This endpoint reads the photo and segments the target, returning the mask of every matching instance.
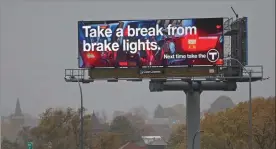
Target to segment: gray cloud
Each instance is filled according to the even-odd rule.
[[[265,76],[271,76],[270,81],[257,82],[253,84],[253,96],[266,96],[275,95],[275,45],[274,47],[275,36],[275,13],[275,0],[257,0],[249,2],[245,1],[239,2],[235,1],[219,2],[215,1],[201,2],[162,2],[158,3],[151,1],[146,3],[142,2],[61,2],[37,2],[17,0],[1,0],[0,7],[0,19],[1,25],[0,30],[1,34],[0,43],[1,52],[0,56],[1,94],[1,114],[7,111],[13,110],[17,97],[20,98],[23,111],[35,115],[44,111],[45,108],[55,106],[64,107],[69,106],[79,108],[79,92],[77,84],[73,83],[65,83],[63,79],[65,68],[77,68],[77,20],[84,20],[137,19],[170,17],[177,18],[206,17],[225,17],[234,16],[229,6],[233,6],[240,16],[249,16],[249,65],[264,65],[265,71]],[[138,83],[127,82],[109,83],[103,81],[84,85],[84,102],[89,111],[95,110],[106,109],[110,113],[114,110],[120,109],[125,110],[137,105],[144,105],[147,109],[153,109],[159,103],[166,107],[178,103],[185,103],[185,94],[181,92],[150,93],[148,89],[148,81]],[[201,108],[208,108],[210,103],[214,101],[219,95],[226,95],[231,97],[236,102],[248,100],[248,83],[240,83],[236,92],[204,92],[201,97]]]

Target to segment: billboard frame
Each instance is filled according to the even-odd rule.
[[[99,20],[92,21],[88,21],[82,20],[77,22],[78,33],[77,38],[78,36],[78,68],[81,69],[88,69],[88,74],[90,75],[91,79],[102,79],[113,78],[117,79],[119,78],[126,79],[130,78],[147,79],[155,78],[180,77],[180,78],[185,77],[191,77],[210,76],[214,76],[218,74],[220,69],[216,66],[222,67],[226,64],[220,65],[185,65],[174,67],[176,66],[147,66],[137,67],[139,66],[133,67],[105,67],[85,68],[81,68],[80,66],[80,62],[81,54],[79,48],[80,43],[79,36],[80,29],[79,26],[81,22],[88,22],[86,25],[98,23],[105,23],[111,21],[136,21],[159,20],[174,20],[197,19],[221,19],[223,20],[222,25],[222,39],[224,43],[224,25],[225,19],[228,19],[228,17],[202,17],[200,18],[186,18],[178,19],[173,18],[145,19],[140,19],[142,18],[135,19],[131,19],[129,20],[125,19],[119,20],[121,19],[113,19],[101,21]],[[156,74],[152,73],[146,74],[140,74],[140,71],[153,71],[157,70],[161,72]],[[223,56],[224,54],[224,44],[222,44],[222,50],[220,54]],[[129,74],[127,73],[132,73],[132,76],[128,76],[123,73]],[[108,74],[112,74],[108,76],[105,75]],[[213,70],[210,73],[209,70]],[[176,73],[168,72],[172,71]],[[124,75],[119,75],[117,74],[122,74]],[[172,75],[175,74],[175,76]]]
[[[121,79],[128,79],[132,78],[139,79],[169,78],[177,78],[192,77],[209,76],[213,76],[217,75],[219,71],[217,66],[202,66],[192,67],[188,66],[186,67],[162,67],[142,68],[110,68],[92,69],[88,69],[88,74],[91,79],[106,79],[110,78]]]
[[[84,20],[78,21],[77,28],[78,26],[78,49],[77,47],[78,51],[78,68],[83,68],[85,67],[80,67],[80,62],[81,54],[79,48],[80,43],[79,36],[80,29],[79,28],[79,24],[82,22],[86,23],[87,22],[91,22],[86,24],[88,25],[95,24],[103,24],[110,21],[112,22],[125,21],[141,21],[158,20],[177,20],[194,19],[222,19],[222,21],[223,21],[221,25],[222,25],[222,34],[221,36],[224,43],[224,19],[227,17],[202,17],[200,18],[186,18],[178,19],[172,18],[168,19],[164,18],[158,19],[134,19],[126,20],[128,19],[116,20],[114,19],[102,21],[98,20],[92,21],[86,21]],[[222,43],[222,50],[219,54],[223,56],[224,54],[224,46]],[[107,68],[107,67],[92,67],[91,69],[98,69]],[[144,68],[151,67],[163,67],[161,66],[140,66]],[[208,65],[203,65],[206,66],[215,66],[212,64]],[[173,66],[162,66],[165,67],[175,67]],[[124,68],[122,67],[114,67],[115,68]],[[195,66],[201,66],[199,65],[192,65]],[[134,67],[136,68],[140,67],[138,66]],[[112,67],[108,67],[109,68],[113,68]],[[128,68],[132,68],[132,65],[131,67]],[[187,66],[189,65],[184,65]],[[87,68],[89,68],[88,66]]]
[[[235,76],[237,75],[231,75],[231,73],[233,73],[232,69],[241,66],[215,66],[216,69],[218,73],[216,74],[212,74],[204,76],[199,75],[197,76],[191,76],[187,75],[184,77],[163,77],[157,78],[159,77],[147,78],[117,78],[113,77],[105,78],[104,77],[100,78],[91,78],[89,74],[90,69],[65,69],[64,78],[66,82],[76,82],[89,83],[91,82],[104,80],[110,82],[117,82],[120,80],[132,81],[153,80],[159,81],[174,80],[179,80],[179,79],[183,81],[187,80],[202,81],[225,81],[244,82],[248,82],[249,78],[249,76],[243,75]],[[263,79],[263,66],[261,65],[252,65],[248,66],[243,66],[247,69],[251,69],[252,71],[252,75],[251,77],[252,81],[256,81],[261,79],[262,77]],[[195,68],[193,67],[189,68],[185,68],[190,70],[191,71]],[[243,70],[243,74],[246,74],[245,70],[244,72]]]

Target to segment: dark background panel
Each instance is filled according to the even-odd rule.
[[[205,31],[205,32],[211,34],[219,32],[217,31],[222,31],[223,27],[223,18],[205,18],[203,19],[195,19],[195,21],[194,25],[198,28]],[[221,25],[221,30],[218,30],[216,27],[216,25]]]

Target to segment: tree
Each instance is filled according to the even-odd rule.
[[[141,139],[141,137],[138,130],[134,127],[133,126],[129,120],[124,116],[117,116],[112,122],[110,126],[110,132],[115,134],[119,134],[120,135],[122,140],[122,144],[123,144],[130,141],[136,141]]]
[[[122,143],[121,139],[120,134],[113,133],[109,132],[102,132],[97,135],[93,141],[94,141],[93,145],[93,149],[112,149],[112,148],[116,149],[120,147]]]
[[[223,147],[227,149],[238,148],[244,148],[247,146],[248,138],[248,102],[242,102],[235,107],[215,114],[211,114],[207,115],[202,121],[201,126],[204,131],[203,138],[203,142],[202,146],[212,146],[214,149]],[[265,149],[270,149],[275,143],[275,97],[266,98],[256,98],[252,100],[253,124],[253,141],[254,148]]]
[[[100,114],[97,110],[94,114],[95,114],[97,118],[100,118]]]
[[[177,114],[183,118],[186,118],[186,108],[184,104],[177,104],[173,106],[172,109],[174,109],[174,110]]]
[[[154,118],[165,118],[165,115],[163,107],[159,104],[156,108],[154,112]]]
[[[1,124],[1,136],[3,136],[8,140],[16,140],[17,134],[19,130],[20,127],[18,127],[18,123],[16,126],[15,121],[11,121],[7,122],[6,121],[2,121]]]
[[[141,116],[130,113],[127,113],[123,116],[126,117],[128,119],[132,126],[139,129],[143,127],[145,125],[145,121]]]
[[[186,119],[186,109],[184,105],[182,104],[177,104],[171,107],[163,108],[164,114],[163,118],[169,118],[169,119],[174,121],[178,123],[183,123],[181,124],[185,123]]]
[[[166,107],[168,108],[163,108],[164,113],[164,117],[170,118],[171,117],[178,117],[179,116],[177,112],[171,107]]]
[[[25,147],[27,146],[27,142],[31,140],[32,136],[31,131],[31,127],[27,126],[28,127],[22,127],[22,129],[18,132],[17,137],[18,135],[17,139],[18,143],[22,146],[26,146]]]
[[[260,149],[270,149],[274,147],[275,147],[276,134],[275,129],[276,122],[275,115],[275,97],[270,97],[266,99],[261,97],[254,99],[253,110],[253,138],[256,143]]]
[[[210,113],[216,113],[224,110],[229,108],[233,108],[235,105],[230,97],[225,96],[221,96],[217,98],[211,105],[209,110],[207,111]]]
[[[205,115],[205,117],[201,121],[201,128],[204,132],[201,136],[201,147],[205,149],[228,149],[247,148],[248,142],[248,102],[241,102],[233,108],[229,109],[216,113],[210,113]],[[275,145],[275,97],[266,98],[259,97],[252,100],[253,126],[253,149],[272,149]],[[185,146],[185,138],[180,134],[184,134],[184,125],[178,125],[175,130],[171,136],[170,141],[170,147],[176,149]]]
[[[4,149],[18,149],[19,145],[15,142],[9,141],[8,139],[4,138],[3,138],[1,142],[1,148]]]
[[[27,127],[23,127],[21,131],[18,133],[18,137],[21,143],[20,145],[25,149],[27,145],[26,146],[26,142],[31,141],[33,142],[34,148],[44,149],[48,149],[49,143],[52,149],[61,149],[59,148],[74,149],[79,148],[80,144],[80,110],[76,111],[70,108],[64,109],[58,109],[48,108],[42,115],[41,113],[40,122],[38,126],[33,128]],[[92,116],[91,114],[87,114],[86,115],[84,111],[84,143],[84,148],[102,149],[117,148],[121,145],[121,138],[122,134],[113,133],[109,132],[101,132],[93,135],[92,127],[93,129]],[[7,149],[22,149],[17,147],[16,148],[12,148],[12,143],[4,140],[3,145],[8,147]]]
[[[168,147],[171,149],[181,149],[186,147],[186,126],[183,124],[178,124],[173,127],[173,131],[171,135],[170,136],[168,143]]]
[[[149,114],[149,113],[145,107],[141,106],[133,108],[132,107],[131,112],[132,114],[140,117],[143,119],[147,119]]]
[[[80,122],[80,111],[75,111],[70,108],[65,109],[67,110],[49,108],[41,115],[40,122],[38,126],[33,128],[29,130],[29,128],[21,131],[20,136],[24,138],[26,143],[26,139],[34,141],[34,148],[44,148],[50,142],[52,145],[52,149],[64,148],[71,149],[77,148],[79,146]],[[84,143],[85,147],[91,146],[91,142],[92,137],[91,130],[91,116],[85,113],[84,118]]]
[[[106,123],[108,119],[107,114],[105,110],[102,110],[101,115],[103,122]]]
[[[122,116],[126,113],[125,112],[121,111],[114,111],[112,117],[114,119],[118,116]]]

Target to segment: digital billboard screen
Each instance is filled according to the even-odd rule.
[[[137,67],[141,68],[146,67],[180,67],[189,65],[198,66],[223,65],[223,18],[198,18],[196,19],[182,19],[160,20],[133,20],[97,21],[78,21],[78,42],[79,68],[122,68]]]

